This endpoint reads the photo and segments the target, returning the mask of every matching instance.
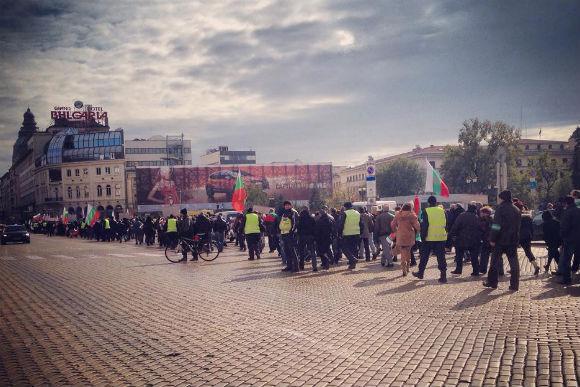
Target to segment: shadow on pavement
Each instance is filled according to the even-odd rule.
[[[469,297],[455,305],[451,310],[458,311],[476,307],[484,305],[498,298],[510,293],[505,292],[499,293],[491,293],[498,290],[490,289],[483,289],[478,293]]]
[[[556,282],[555,283],[555,278],[546,282],[544,287],[546,291],[537,295],[531,298],[534,300],[543,300],[565,296],[580,297],[580,287],[576,286],[564,286]]]
[[[391,294],[403,293],[411,291],[427,286],[427,285],[424,281],[410,280],[410,281],[400,286],[393,288],[384,290],[376,294],[378,296],[386,295]]]
[[[396,280],[397,278],[401,278],[401,276],[398,276],[394,277],[377,277],[370,279],[361,281],[355,284],[354,283],[354,287],[358,287],[358,288],[378,285]]]

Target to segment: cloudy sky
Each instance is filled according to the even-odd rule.
[[[404,151],[416,145],[453,143],[462,120],[473,117],[504,120],[519,127],[522,113],[530,136],[543,127],[543,138],[567,138],[580,119],[580,1],[380,1],[262,0],[258,1],[82,0],[0,0],[0,172],[6,169],[24,110],[30,105],[42,130],[49,125],[51,106],[71,105],[76,99],[106,108],[112,128],[124,127],[127,138],[182,132],[194,141],[194,156],[210,146],[223,144],[238,149],[255,148],[259,162],[299,160],[354,164],[370,154],[377,156]]]

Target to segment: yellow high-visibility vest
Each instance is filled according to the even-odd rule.
[[[177,232],[177,220],[174,218],[169,218],[167,221],[167,232]]]
[[[359,212],[353,209],[350,209],[345,211],[346,216],[343,231],[343,236],[349,236],[360,235],[360,222],[361,216]]]
[[[260,233],[259,222],[259,218],[257,214],[253,213],[247,213],[245,217],[245,222],[244,233],[247,234],[253,234]]]
[[[291,231],[292,227],[292,224],[291,219],[285,216],[283,216],[280,221],[279,226],[279,227],[281,234],[287,234]]]
[[[425,209],[428,217],[428,230],[427,234],[426,241],[447,241],[447,233],[445,228],[446,224],[446,219],[445,212],[442,208],[438,207],[429,207]]]
[[[107,229],[105,230],[110,229],[110,223],[109,219],[105,219],[104,228]]]

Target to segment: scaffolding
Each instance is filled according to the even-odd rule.
[[[184,148],[184,137],[183,133],[177,136],[166,135],[166,155],[165,159],[168,166],[181,165],[185,165]]]

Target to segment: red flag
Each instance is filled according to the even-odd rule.
[[[232,197],[232,207],[237,211],[243,211],[245,207],[245,202],[247,197],[247,193],[244,187],[244,185],[240,170],[239,170],[235,185],[234,190]]]
[[[413,204],[414,206],[414,211],[417,216],[419,216],[420,210],[420,200],[418,196],[416,194],[414,200]]]

